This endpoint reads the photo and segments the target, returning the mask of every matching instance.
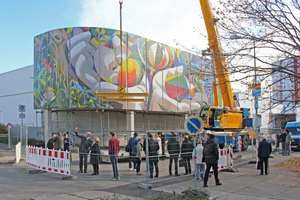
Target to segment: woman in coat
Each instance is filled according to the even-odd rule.
[[[99,137],[98,139],[98,137],[94,137],[93,139],[93,143],[91,147],[91,164],[93,165],[94,173],[90,175],[95,175],[99,174],[99,170],[100,156]]]
[[[143,149],[143,141],[140,137],[138,140],[138,142],[136,146],[136,157],[137,161],[136,159],[137,164],[136,169],[136,174],[139,175],[143,175],[140,171],[141,161],[142,163],[142,157],[146,156],[145,155]]]

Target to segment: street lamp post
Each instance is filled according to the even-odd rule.
[[[121,57],[120,61],[121,69],[121,84],[123,87],[122,83],[123,85],[123,80],[122,65],[122,8],[123,0],[119,0],[120,8],[120,49]]]
[[[257,79],[256,64],[256,52],[255,39],[253,40],[254,42],[254,68],[255,72],[254,70],[255,74],[255,87],[257,83]],[[255,96],[255,114],[257,117],[258,111],[258,96]]]

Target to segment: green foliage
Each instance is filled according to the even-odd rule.
[[[28,141],[28,145],[32,146],[43,147],[44,147],[45,144],[44,141],[40,140],[36,140],[36,139],[29,138]],[[19,138],[11,137],[11,144],[15,145],[19,142]],[[0,137],[0,143],[6,143],[7,145],[8,141],[8,137]],[[22,140],[23,144],[27,143],[26,142],[25,139]]]
[[[41,140],[38,140],[30,138],[28,140],[28,145],[32,146],[41,147],[45,147],[45,142]]]
[[[0,134],[3,132],[7,132],[7,130],[6,125],[2,124],[0,124]]]
[[[0,137],[0,143],[4,143],[8,144],[8,137]],[[11,144],[15,145],[16,143],[17,145],[18,139],[17,138],[11,137]]]

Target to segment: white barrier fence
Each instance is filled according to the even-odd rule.
[[[18,164],[21,158],[21,145],[19,141],[15,146],[15,156],[16,158],[15,163]]]
[[[71,171],[70,158],[70,153],[67,151],[54,150],[36,147],[26,146],[26,165],[40,170],[66,175],[70,175]]]

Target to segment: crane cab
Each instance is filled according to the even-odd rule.
[[[229,112],[229,110],[230,109],[212,106],[210,107],[203,107],[200,112],[200,118],[202,119],[205,128],[210,128],[210,129],[214,128],[227,129],[242,129],[243,127],[243,112],[241,111]]]

